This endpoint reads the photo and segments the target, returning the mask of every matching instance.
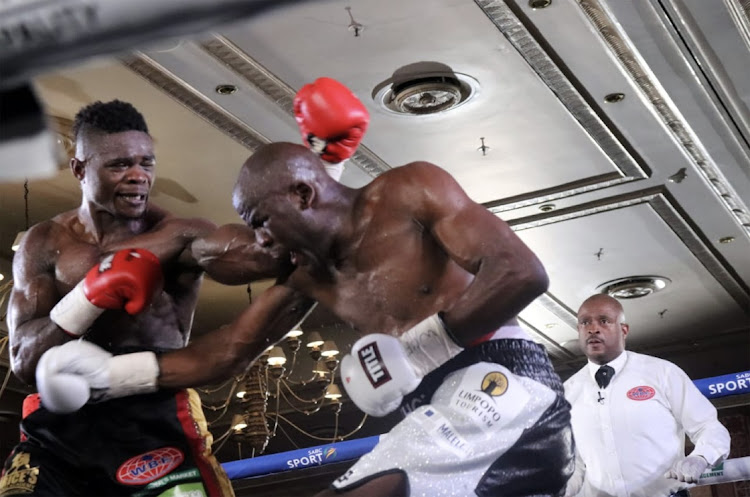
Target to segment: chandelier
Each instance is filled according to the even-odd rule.
[[[285,427],[295,430],[312,439],[324,442],[342,441],[358,432],[364,424],[368,415],[364,414],[361,422],[349,433],[339,434],[339,416],[342,405],[342,393],[335,381],[335,373],[339,364],[339,350],[334,340],[324,340],[318,331],[306,333],[299,326],[289,332],[279,343],[266,349],[244,374],[231,380],[232,385],[223,404],[217,406],[203,405],[210,410],[221,410],[222,414],[210,423],[215,423],[234,406],[230,428],[216,439],[214,449],[216,453],[230,438],[241,446],[248,445],[253,456],[263,454],[270,440],[276,436],[279,430],[286,432]],[[288,415],[296,413],[310,415],[319,412],[329,413],[332,417],[333,434],[329,437],[321,437],[309,432],[291,420]],[[312,370],[301,370],[298,366],[298,358],[304,350],[313,362]],[[204,394],[218,391],[203,389]]]

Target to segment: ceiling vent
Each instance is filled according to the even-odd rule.
[[[672,281],[667,278],[658,276],[632,276],[606,282],[597,287],[597,291],[618,299],[633,299],[645,297],[664,289]]]
[[[439,114],[455,108],[468,101],[476,92],[479,86],[477,81],[469,76],[456,73],[447,65],[435,62],[419,62],[398,69],[392,77],[376,86],[372,94],[375,101],[379,106],[389,112],[398,114],[419,116]]]

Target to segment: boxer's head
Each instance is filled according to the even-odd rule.
[[[323,243],[331,225],[329,215],[324,211],[322,199],[328,197],[327,192],[337,183],[329,177],[318,157],[304,146],[290,143],[272,143],[259,148],[243,165],[233,192],[233,204],[236,210],[249,226],[253,227],[260,242],[267,246],[277,242],[293,250],[316,247]]]
[[[152,139],[148,133],[148,128],[142,114],[129,103],[115,100],[107,103],[96,102],[80,110],[76,116],[73,127],[76,143],[75,157],[71,159],[71,169],[81,185],[84,201],[91,209],[129,218],[137,218],[145,212],[149,195],[155,176],[155,158]]]
[[[624,351],[625,341],[629,328],[625,321],[625,317],[623,308],[619,301],[607,295],[601,294],[596,294],[585,300],[578,311],[578,325],[579,343],[586,356],[593,362],[597,364],[604,364],[616,358]]]

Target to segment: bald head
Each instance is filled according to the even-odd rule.
[[[608,307],[615,311],[618,317],[618,323],[625,323],[625,318],[624,309],[621,303],[617,299],[605,294],[595,294],[584,300],[579,309],[579,313],[584,307],[599,306],[603,306]]]
[[[288,191],[296,181],[311,181],[327,176],[318,156],[302,145],[285,142],[278,142],[261,146],[246,160],[241,169],[233,193],[233,203],[236,210],[242,215],[249,204],[254,202],[262,195],[267,195],[273,192]]]
[[[623,308],[619,301],[609,295],[597,294],[588,298],[583,302],[578,311],[578,323],[579,341],[581,348],[589,359],[596,364],[605,364],[617,358],[624,350],[626,337],[629,331],[629,327],[625,322],[625,317]]]

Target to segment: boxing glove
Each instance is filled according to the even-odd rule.
[[[463,350],[449,335],[440,317],[436,314],[427,318],[397,338],[389,335],[379,334],[366,335],[355,342],[350,353],[341,359],[341,373],[344,387],[349,397],[363,412],[376,417],[385,416],[399,407],[405,395],[415,390],[425,376]]]
[[[143,249],[124,249],[109,255],[89,271],[84,279],[57,303],[50,313],[50,319],[70,335],[77,337],[83,335],[105,309],[123,309],[130,314],[136,314],[142,311],[150,302],[157,289],[163,284],[163,276],[158,258],[152,253]]]
[[[158,360],[153,352],[141,352],[115,356],[94,344],[83,340],[75,340],[49,349],[41,356],[36,369],[36,384],[42,404],[49,410],[56,413],[68,413],[78,410],[90,400],[97,401],[156,391],[159,372]]]
[[[343,170],[343,162],[354,154],[366,131],[369,124],[369,113],[359,99],[346,87],[334,79],[324,77],[302,87],[295,96],[293,103],[294,113],[305,144],[320,156],[329,173],[338,180]]]

